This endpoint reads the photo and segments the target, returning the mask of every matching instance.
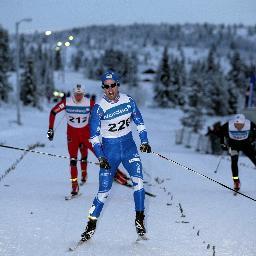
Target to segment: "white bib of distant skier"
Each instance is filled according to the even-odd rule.
[[[99,104],[103,110],[104,114],[101,120],[101,133],[102,137],[107,138],[117,138],[125,135],[131,132],[131,128],[130,124],[131,120],[132,107],[128,96],[120,93],[120,97],[117,103],[110,103],[103,99]]]
[[[250,129],[251,123],[249,120],[246,120],[244,126],[241,130],[237,130],[234,125],[234,121],[229,121],[229,137],[234,140],[246,140],[249,136]]]
[[[84,97],[79,103],[75,103],[72,97],[68,97],[67,99],[66,97],[66,111],[67,123],[71,126],[75,128],[81,128],[85,127],[88,124],[90,112],[90,101],[89,99]]]

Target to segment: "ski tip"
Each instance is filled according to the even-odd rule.
[[[88,241],[84,241],[80,240],[74,245],[72,246],[74,247],[69,247],[68,250],[70,252],[72,252],[78,249],[78,247],[79,247],[85,243],[86,242]]]
[[[69,200],[76,198],[82,195],[83,194],[79,192],[77,195],[73,196],[71,195],[65,196],[65,199],[66,201]]]
[[[149,238],[144,235],[142,236],[138,236],[136,240],[136,242],[149,240]]]

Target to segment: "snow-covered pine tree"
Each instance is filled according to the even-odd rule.
[[[33,56],[33,60],[34,72],[35,77],[37,86],[37,93],[38,97],[42,97],[44,94],[44,80],[46,72],[47,65],[45,63],[44,58],[45,60],[43,48],[41,41],[39,44],[35,46],[32,46],[29,51],[28,56]]]
[[[186,100],[186,94],[187,82],[187,78],[186,61],[185,54],[182,47],[178,48],[178,49],[180,53],[179,68],[179,79],[180,91],[178,103],[182,108],[185,104]]]
[[[237,51],[235,51],[230,61],[231,69],[228,74],[228,76],[234,83],[241,93],[244,93],[246,88],[245,89],[246,73],[247,68],[245,63],[242,60],[239,52]]]
[[[228,91],[229,99],[228,97],[229,109],[229,114],[234,114],[238,112],[244,105],[245,96],[247,87],[246,69],[246,65],[242,61],[239,52],[236,50],[231,58],[230,62],[231,68],[226,77],[228,84]]]
[[[104,70],[112,70],[118,73],[122,79],[122,83],[133,83],[133,87],[135,82],[136,84],[137,74],[137,69],[135,61],[137,59],[131,57],[127,54],[119,50],[109,49],[105,51],[105,53],[100,60],[101,65],[104,67]]]
[[[239,108],[238,100],[240,96],[240,94],[238,88],[236,86],[231,80],[227,80],[228,88],[228,114],[236,114]]]
[[[183,106],[185,103],[184,91],[185,87],[185,71],[184,62],[174,57],[175,58],[171,58],[170,64],[171,68],[171,77],[170,82],[171,94],[171,98],[170,100],[175,103],[174,104],[175,106],[180,105],[178,106]]]
[[[19,50],[20,68],[24,68],[26,59],[26,52],[25,45],[29,45],[26,42],[26,40],[24,34],[21,34],[19,38]]]
[[[44,67],[45,73],[44,71],[44,76],[42,77],[43,81],[42,91],[41,96],[46,97],[48,100],[49,101],[53,93],[54,89],[54,81],[53,72],[54,68],[53,57],[52,49],[45,49],[45,51],[43,55],[43,58],[41,62]]]
[[[204,99],[204,95],[203,91],[204,87],[204,82],[202,76],[200,76],[204,68],[203,64],[199,61],[195,61],[192,65],[189,76],[188,83],[189,83],[187,89],[187,101],[188,99],[187,105],[184,107],[183,112],[184,110],[184,115],[181,120],[182,124],[186,127],[191,128],[194,132],[198,132],[202,127],[203,123]]]
[[[8,33],[4,28],[0,26],[0,101],[8,102],[8,95],[11,89],[11,87],[8,81],[9,61],[9,40]]]
[[[136,54],[133,52],[131,56],[130,56],[126,54],[124,56],[124,71],[126,75],[125,76],[125,81],[122,77],[122,81],[132,87],[137,87],[138,85],[138,77],[137,70],[138,60]]]
[[[175,105],[175,101],[174,103],[173,98],[171,102],[171,90],[170,85],[171,87],[170,76],[170,67],[169,60],[168,51],[167,47],[165,47],[163,53],[160,63],[157,73],[154,89],[154,99],[159,107],[174,107]]]
[[[54,62],[54,70],[56,71],[60,71],[62,68],[63,63],[62,65],[61,49],[59,49],[55,51]]]
[[[130,85],[136,87],[138,86],[138,58],[136,52],[133,52],[131,55],[131,59],[130,76]]]
[[[105,69],[113,70],[117,72],[120,76],[125,77],[124,66],[124,61],[123,63],[124,57],[124,56],[122,52],[118,50],[111,49],[107,49],[101,59],[103,65]]]
[[[28,58],[26,62],[24,71],[21,76],[21,92],[20,96],[22,101],[24,105],[29,105],[34,107],[38,107],[38,101],[37,88],[35,75],[34,70],[34,64],[32,58]]]
[[[228,102],[227,83],[226,81],[220,65],[217,61],[215,45],[214,47],[213,45],[209,51],[207,59],[205,65],[205,69],[202,75],[204,78],[204,93],[206,112],[209,115],[220,115],[220,116],[228,114]]]
[[[71,64],[74,70],[74,71],[78,72],[82,65],[82,61],[84,57],[84,52],[82,50],[78,50],[75,52],[76,53],[72,55],[71,60]]]

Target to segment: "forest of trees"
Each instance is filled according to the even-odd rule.
[[[35,107],[40,107],[39,102],[41,98],[49,98],[54,89],[53,72],[62,70],[64,66],[76,72],[82,72],[87,78],[98,80],[103,71],[111,69],[119,73],[122,78],[122,82],[134,88],[140,84],[140,75],[143,69],[150,68],[156,71],[152,85],[154,92],[154,98],[155,106],[167,108],[180,108],[185,112],[181,122],[186,126],[192,126],[194,130],[200,129],[204,115],[216,115],[220,116],[237,113],[244,106],[245,94],[249,85],[250,77],[255,72],[256,34],[256,26],[231,25],[193,24],[176,25],[166,24],[155,25],[136,24],[127,26],[94,26],[57,32],[50,38],[46,38],[43,34],[20,35],[20,48],[21,92],[20,96],[23,104]],[[12,87],[8,79],[11,72],[15,72],[15,38],[8,35],[7,31],[0,26],[0,102],[8,102]],[[71,58],[64,62],[62,47],[57,50],[53,49],[55,42],[64,40],[71,33],[75,38]]]

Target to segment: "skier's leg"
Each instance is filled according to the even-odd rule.
[[[231,163],[232,177],[234,184],[234,188],[235,190],[239,190],[240,189],[240,185],[239,174],[238,165],[239,151],[235,150],[230,148],[229,152],[231,156]]]
[[[252,145],[248,145],[248,148],[247,146],[244,150],[243,148],[243,153],[252,161],[255,166],[256,166],[256,158],[253,146]]]
[[[117,169],[116,173],[114,177],[114,180],[118,183],[122,185],[126,185],[128,180],[130,179],[126,176],[128,175],[126,175],[118,169]]]
[[[67,135],[68,149],[71,160],[70,161],[70,169],[72,186],[72,190],[71,194],[75,195],[78,193],[79,189],[77,175],[78,177],[77,164],[77,156],[79,144],[75,134],[69,133]]]
[[[81,235],[81,241],[86,241],[90,239],[94,234],[96,229],[97,220],[103,208],[105,202],[109,195],[110,190],[112,186],[114,173],[116,169],[117,166],[113,162],[110,162],[112,169],[108,170],[102,168],[100,169],[99,178],[99,189],[97,194],[93,201],[93,203],[89,211],[88,221],[85,230]]]
[[[122,161],[123,164],[125,168],[128,172],[131,178],[133,184],[134,192],[134,196],[135,210],[138,211],[144,211],[144,205],[145,193],[143,185],[143,179],[142,166],[141,161],[137,153],[134,153],[131,157],[131,155]]]
[[[88,148],[86,144],[87,143],[81,143],[79,147],[80,148],[81,156],[81,180],[83,183],[86,182],[87,178],[87,160],[88,152]]]
[[[146,230],[144,224],[144,207],[145,193],[143,185],[143,179],[142,166],[141,162],[135,143],[130,143],[129,148],[129,150],[126,150],[122,162],[124,166],[128,172],[131,178],[133,184],[134,192],[134,199],[136,215],[135,220],[135,225],[137,233],[139,236],[143,236],[146,232]]]
[[[99,217],[105,202],[109,195],[109,193],[113,183],[113,179],[117,166],[121,163],[119,162],[110,161],[111,169],[108,170],[106,169],[101,168],[99,174],[99,187],[98,192],[95,198],[94,197],[93,203],[89,211],[89,218],[97,218]]]

